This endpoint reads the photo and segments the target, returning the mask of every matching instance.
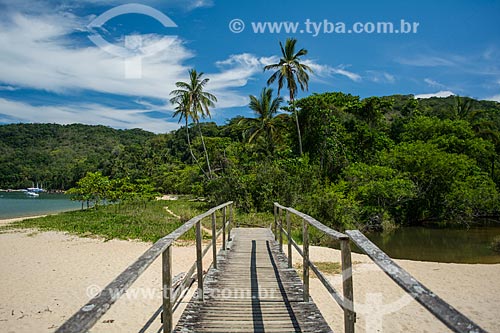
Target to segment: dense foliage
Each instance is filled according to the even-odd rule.
[[[390,228],[399,224],[420,224],[433,221],[455,223],[468,222],[478,217],[497,216],[500,210],[499,197],[500,107],[498,103],[456,97],[420,99],[409,96],[370,97],[365,99],[341,93],[314,94],[295,102],[294,108],[283,108],[293,114],[265,111],[272,98],[272,92],[263,91],[260,97],[252,97],[255,120],[237,117],[220,126],[209,122],[189,124],[190,142],[186,136],[186,127],[167,134],[155,135],[139,130],[121,131],[99,126],[69,125],[30,125],[24,124],[0,126],[0,188],[31,186],[31,181],[42,181],[51,189],[68,189],[89,172],[99,172],[111,182],[126,179],[129,184],[152,184],[157,192],[202,195],[212,204],[234,199],[240,209],[248,211],[270,211],[274,201],[303,210],[326,224],[339,228],[352,227]],[[303,156],[299,152],[295,113],[298,117],[302,136]],[[208,170],[207,155],[212,176],[206,177],[201,170]]]
[[[67,189],[71,187],[88,172],[99,170],[106,174],[112,174],[121,173],[133,167],[133,163],[128,156],[132,156],[134,151],[138,152],[147,141],[153,138],[154,134],[139,129],[129,130],[117,130],[103,126],[89,126],[77,124],[63,126],[55,124],[13,124],[0,126],[0,188],[24,188],[32,186],[32,183],[43,183],[43,187],[49,189]]]

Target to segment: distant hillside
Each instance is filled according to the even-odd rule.
[[[88,171],[101,171],[106,175],[119,178],[128,177],[135,179],[149,178],[160,191],[185,192],[200,181],[199,168],[193,165],[186,141],[185,130],[181,129],[165,135],[157,135],[139,129],[127,130],[118,130],[103,126],[40,124],[11,124],[0,126],[0,188],[23,188],[31,186],[33,182],[42,182],[47,189],[68,189]],[[413,95],[396,95],[377,98],[360,99],[359,97],[340,93],[329,93],[303,98],[318,103],[326,103],[320,108],[343,110],[334,119],[322,118],[322,123],[332,122],[345,127],[345,131],[360,136],[356,141],[367,135],[371,138],[362,139],[371,142],[378,137],[390,136],[397,144],[406,123],[418,115],[444,119],[464,119],[470,122],[481,136],[491,141],[491,133],[500,131],[500,103],[462,98],[463,108],[469,108],[463,115],[457,114],[457,98],[453,96],[446,98],[415,99]],[[214,169],[226,170],[229,164],[228,154],[233,151],[235,160],[250,158],[244,156],[257,156],[266,150],[261,144],[247,145],[244,136],[246,129],[240,122],[243,117],[236,117],[219,126],[214,123],[203,123],[202,127]],[[296,147],[294,124],[286,113],[277,118],[282,138],[278,150],[287,151]],[[315,141],[318,137],[317,129],[310,129],[307,122],[302,122],[306,150],[313,159],[319,151],[326,154],[324,148],[306,145],[309,139]],[[366,158],[376,151],[385,149],[385,144],[368,148],[355,144],[353,148],[351,162],[357,159],[366,162]],[[199,132],[193,128],[191,134],[193,149],[200,160],[204,162],[202,145],[198,138]],[[374,132],[374,124],[369,114],[370,110],[382,113],[386,123]],[[352,116],[359,118],[361,122],[353,128]],[[324,158],[341,161],[331,153]],[[366,130],[359,126],[364,122],[370,123]],[[351,139],[347,136],[342,144],[347,146]],[[482,110],[487,112],[479,114],[473,112]]]
[[[77,124],[68,125],[46,124],[10,124],[0,126],[0,188],[24,188],[32,185],[32,182],[43,182],[43,186],[49,189],[65,189],[71,186],[87,172],[105,168],[105,164],[127,147],[136,145],[140,146],[155,135],[140,129],[126,130],[118,130],[103,126],[92,126]]]

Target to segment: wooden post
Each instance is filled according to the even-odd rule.
[[[232,226],[236,226],[237,228],[237,226],[234,220],[234,204],[231,204],[230,209],[230,213],[231,223],[234,225]]]
[[[308,227],[308,223],[304,218],[303,221],[303,282],[304,286],[303,295],[303,301],[305,302],[309,302],[309,242]]]
[[[283,251],[282,246],[283,248],[283,231],[282,233],[283,227],[283,210],[281,209],[279,209],[278,220],[278,231],[279,237],[280,251]]]
[[[227,224],[226,217],[226,206],[225,206],[222,211],[222,249],[225,250],[226,250],[226,222]]]
[[[345,333],[354,333],[355,320],[356,320],[355,316],[353,298],[353,290],[352,269],[351,252],[349,243],[349,239],[341,239],[340,241],[341,251],[342,269],[344,304],[344,319]]]
[[[229,207],[229,221],[227,233],[227,241],[229,242],[231,239],[231,232],[233,221],[233,204],[230,204]]]
[[[163,303],[162,307],[163,313],[163,332],[168,333],[172,332],[173,326],[172,299],[173,295],[172,294],[172,246],[168,246],[166,250],[162,254],[162,273],[163,295]]]
[[[290,215],[287,209],[286,212],[286,220],[287,226],[288,244],[288,268],[292,268],[293,267],[292,254],[292,246],[291,227]]]
[[[196,222],[196,240],[197,272],[198,294],[198,299],[201,301],[205,300],[204,299],[203,280],[203,266],[202,259],[203,261],[202,252],[202,238],[201,221]]]
[[[213,268],[216,269],[217,269],[217,252],[216,243],[217,239],[216,220],[216,212],[213,212],[211,217],[212,219],[212,242],[213,262]]]
[[[277,236],[276,232],[277,228],[277,209],[278,209],[276,205],[274,205],[274,220],[273,231],[275,239],[276,240],[277,240]]]

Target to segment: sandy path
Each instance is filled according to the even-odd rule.
[[[95,286],[103,287],[147,249],[151,244],[138,242],[113,240],[106,242],[100,239],[82,238],[55,232],[16,231],[0,234],[0,332],[51,332],[88,301],[87,291]],[[500,332],[497,324],[500,311],[500,265],[464,265],[397,261],[406,269],[439,295],[491,332]],[[354,255],[353,261],[362,262],[355,265],[354,279],[356,303],[358,315],[357,332],[403,332],[445,332],[446,328],[412,300],[406,299],[400,289],[363,256]],[[127,294],[119,300],[94,328],[91,332],[138,332],[143,325],[158,308],[161,303],[161,276],[160,263],[158,259],[138,280]],[[329,322],[336,332],[343,332],[341,312],[320,286],[317,279],[313,279],[311,293]],[[192,246],[174,248],[174,274],[187,270],[194,260],[195,252]],[[338,250],[313,247],[310,254],[314,261],[339,261]],[[391,312],[382,317],[372,316],[374,308]],[[156,319],[150,331],[157,331],[161,323]],[[339,277],[331,276],[332,283],[339,285]],[[365,330],[367,319],[371,330]],[[383,298],[378,297],[383,290]]]
[[[21,217],[5,219],[0,219],[0,226],[5,226],[15,222],[36,218],[48,216],[46,215],[37,215],[35,216]]]

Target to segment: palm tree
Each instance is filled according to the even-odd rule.
[[[312,69],[308,66],[300,62],[300,58],[309,52],[305,49],[301,49],[295,53],[295,47],[297,40],[293,38],[287,38],[285,46],[280,42],[281,56],[279,63],[268,65],[264,67],[264,71],[269,70],[276,70],[268,80],[267,82],[268,86],[278,79],[278,96],[286,79],[289,92],[290,102],[292,106],[292,112],[295,116],[299,143],[299,150],[301,156],[303,154],[300,127],[297,113],[295,109],[295,104],[294,102],[298,92],[297,82],[298,83],[302,91],[307,90],[309,78],[308,72],[312,73]]]
[[[455,118],[465,120],[471,117],[473,110],[472,99],[460,97],[461,96],[457,95],[453,98],[455,99],[455,104],[452,108],[453,116],[454,114]]]
[[[190,111],[189,94],[183,94],[178,97],[174,97],[169,101],[173,104],[177,104],[173,117],[179,117],[179,124],[184,118],[185,124],[187,140],[190,154],[194,162],[196,162],[203,174],[208,178],[207,174],[203,168],[194,154],[192,149],[189,131],[189,119],[191,116]]]
[[[274,91],[270,88],[263,88],[261,94],[258,98],[252,95],[249,96],[250,100],[249,107],[254,111],[258,118],[245,118],[240,121],[240,123],[245,123],[245,125],[249,126],[248,133],[250,135],[248,138],[249,144],[259,137],[264,137],[269,146],[269,150],[273,155],[275,146],[275,139],[277,132],[277,127],[274,120],[275,120],[274,116],[278,111],[283,100],[283,97],[277,97],[273,99],[272,92]]]
[[[213,94],[203,91],[210,79],[201,77],[205,74],[202,72],[198,73],[194,68],[188,71],[190,77],[189,82],[176,81],[176,86],[178,89],[172,91],[170,95],[175,96],[169,101],[172,103],[180,103],[185,104],[183,112],[195,122],[199,130],[208,168],[208,178],[213,177],[208,154],[202,132],[200,122],[200,118],[210,117],[209,107],[213,107],[217,99]]]

